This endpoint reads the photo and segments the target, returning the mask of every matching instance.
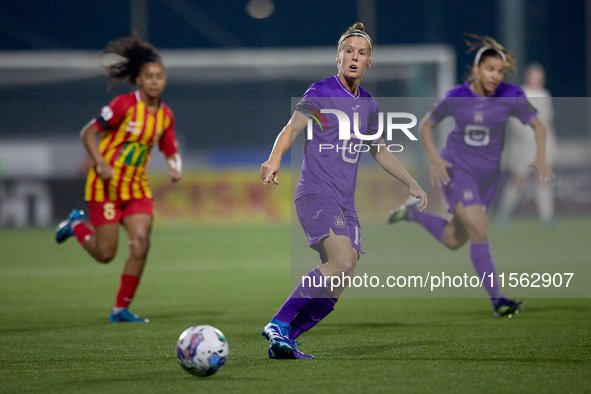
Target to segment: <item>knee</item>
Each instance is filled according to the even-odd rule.
[[[137,235],[134,239],[130,240],[130,244],[131,254],[135,256],[141,257],[145,257],[147,255],[150,245],[149,235]]]
[[[108,263],[113,260],[115,256],[116,250],[104,248],[105,249],[99,249],[97,254],[95,257],[98,262],[103,263]]]
[[[357,263],[358,257],[357,251],[355,249],[354,252],[349,253],[345,253],[341,255],[337,256],[335,264],[339,273],[344,274],[344,276],[348,276],[352,275],[355,269]]]
[[[451,250],[456,250],[463,246],[468,240],[468,234],[462,226],[449,224],[444,231],[442,242],[444,246]]]
[[[516,177],[515,175],[511,181],[511,184],[515,187],[519,188],[523,187],[527,180],[527,175],[525,176],[521,175],[517,175]]]
[[[467,235],[465,238],[459,239],[446,240],[444,244],[448,249],[452,250],[456,250],[463,246],[466,242],[467,242],[468,238]]]
[[[471,242],[484,242],[488,240],[488,236],[487,227],[485,226],[481,226],[483,227],[476,228],[471,231],[470,230],[469,238]]]

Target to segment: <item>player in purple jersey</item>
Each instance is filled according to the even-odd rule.
[[[319,253],[322,265],[308,272],[263,331],[262,335],[271,343],[268,352],[270,358],[310,359],[314,358],[297,350],[295,340],[301,333],[309,330],[332,311],[345,286],[329,288],[330,277],[349,278],[353,276],[360,250],[360,227],[354,204],[354,198],[359,156],[364,144],[378,163],[390,174],[408,186],[411,194],[421,200],[416,209],[421,212],[427,207],[427,197],[425,193],[386,148],[379,129],[378,106],[374,99],[359,86],[365,71],[371,64],[372,45],[362,23],[356,23],[343,34],[338,43],[336,60],[339,74],[311,85],[297,106],[292,118],[278,135],[269,159],[261,165],[261,177],[264,185],[271,182],[278,184],[278,173],[282,156],[288,151],[298,134],[310,123],[314,124],[312,135],[307,134],[301,173],[296,192],[296,210],[311,247]],[[348,138],[340,138],[340,121],[349,122],[349,130],[344,130]]]
[[[505,298],[497,282],[494,262],[490,252],[485,211],[490,205],[499,182],[500,168],[500,156],[503,146],[506,120],[510,115],[518,118],[522,123],[531,125],[534,131],[537,150],[535,160],[529,165],[537,171],[540,180],[547,181],[556,177],[545,161],[546,130],[537,116],[537,110],[530,105],[520,87],[504,82],[509,70],[515,71],[515,61],[513,55],[491,38],[475,36],[480,41],[471,48],[480,47],[475,58],[471,75],[468,81],[451,89],[420,122],[419,133],[431,165],[431,183],[440,185],[453,217],[449,221],[441,217],[428,212],[422,212],[410,201],[390,214],[389,223],[407,220],[418,222],[447,247],[454,251],[470,240],[470,258],[479,277],[487,277],[492,273],[493,277],[483,281],[491,299],[494,316],[509,316],[518,311],[522,304]],[[440,156],[433,142],[433,128],[447,116],[453,116],[455,125]]]

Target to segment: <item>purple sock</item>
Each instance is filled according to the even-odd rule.
[[[338,300],[325,290],[323,293],[323,297],[315,298],[311,304],[304,310],[297,315],[292,322],[291,329],[290,339],[297,339],[303,332],[307,332],[334,310],[335,305]]]
[[[417,205],[414,205],[408,217],[409,220],[417,222],[421,225],[441,242],[442,242],[444,229],[448,221],[439,216],[426,211],[422,212],[418,211]]]
[[[499,287],[494,262],[490,250],[489,241],[484,242],[470,243],[470,257],[475,270],[480,279],[484,276],[484,285],[491,299],[504,297]],[[491,272],[493,274],[492,285],[490,276]]]
[[[274,319],[284,323],[291,324],[296,315],[302,311],[313,302],[315,298],[319,296],[322,290],[326,288],[326,282],[325,278],[318,268],[315,268],[306,274],[305,279],[300,282],[273,318]]]

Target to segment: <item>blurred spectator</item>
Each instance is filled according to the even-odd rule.
[[[498,224],[502,226],[507,224],[512,213],[521,200],[528,177],[536,172],[528,166],[535,159],[536,147],[533,130],[530,126],[524,126],[514,118],[510,118],[508,124],[511,135],[509,151],[510,156],[510,168],[512,177],[503,190],[497,218]],[[556,137],[554,125],[554,109],[550,92],[545,87],[545,71],[539,63],[532,63],[525,69],[523,90],[533,106],[537,108],[539,112],[538,116],[546,128],[546,160],[549,165],[553,165],[556,153]],[[552,183],[536,180],[535,200],[540,220],[545,225],[552,225],[554,218],[554,196]]]

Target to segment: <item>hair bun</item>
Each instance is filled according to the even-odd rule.
[[[365,31],[364,23],[358,22],[354,24],[349,28],[350,31],[357,30],[361,31]]]

